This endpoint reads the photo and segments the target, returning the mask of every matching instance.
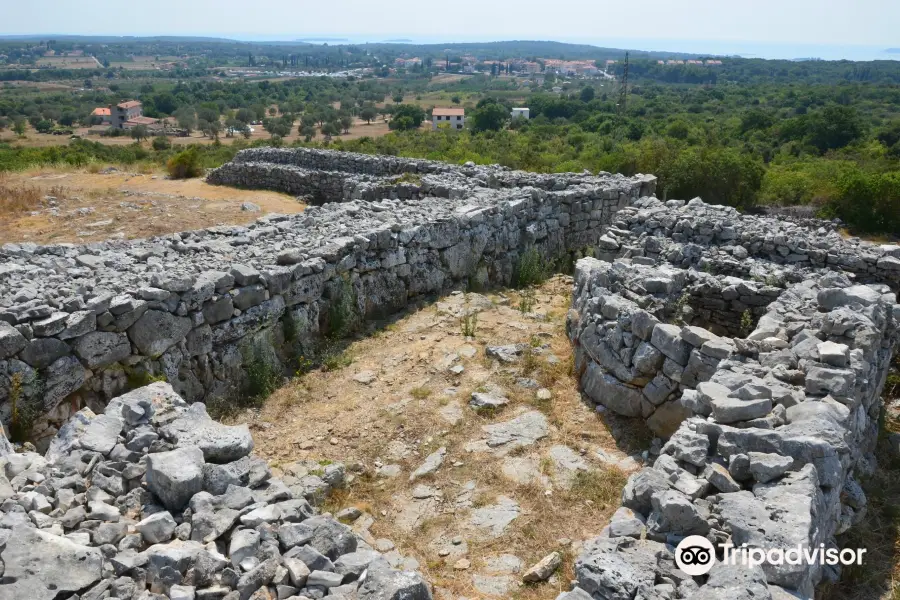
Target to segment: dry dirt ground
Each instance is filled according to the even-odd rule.
[[[248,223],[268,213],[295,213],[303,211],[304,205],[293,197],[276,192],[245,190],[209,185],[203,179],[171,180],[161,173],[135,173],[119,171],[96,173],[42,169],[22,173],[0,174],[0,208],[7,207],[11,196],[16,195],[23,200],[8,212],[0,209],[0,244],[12,242],[56,243],[67,242],[81,243],[111,239],[141,238],[220,225]],[[260,210],[244,210],[243,203],[253,203]]]
[[[650,441],[634,424],[600,415],[583,402],[571,373],[572,351],[563,328],[572,285],[570,277],[557,276],[540,286],[530,301],[515,291],[486,295],[457,293],[413,311],[348,346],[332,370],[316,370],[297,377],[269,397],[261,409],[250,409],[230,418],[250,423],[258,452],[275,470],[289,472],[294,461],[342,461],[355,476],[346,491],[331,498],[327,507],[334,512],[353,506],[363,512],[351,525],[383,552],[395,546],[401,555],[413,559],[443,599],[478,598],[552,599],[570,588],[573,562],[582,541],[598,535],[618,504],[627,473],[639,466],[640,452]],[[522,584],[523,572],[554,550],[563,556],[562,566],[550,580],[537,584]],[[486,346],[520,344],[520,354],[506,361],[488,356]],[[473,392],[508,404],[493,409],[472,407]],[[461,317],[477,311],[476,335],[464,338]]]

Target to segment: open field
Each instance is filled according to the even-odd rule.
[[[234,422],[250,422],[258,452],[276,469],[298,460],[340,461],[362,472],[347,491],[329,500],[332,512],[352,505],[367,513],[353,524],[356,529],[395,542],[402,555],[415,557],[423,573],[439,589],[436,598],[552,599],[568,588],[580,542],[600,531],[618,504],[626,472],[638,464],[626,456],[648,442],[639,431],[616,420],[607,422],[584,404],[571,373],[572,348],[563,330],[572,279],[559,275],[538,288],[531,313],[520,312],[518,291],[483,295],[457,293],[403,317],[344,349],[328,371],[314,371],[294,380],[268,398],[260,412],[249,410],[233,416]],[[488,449],[480,441],[483,426],[509,421],[520,414],[546,417],[550,429],[546,437],[514,449]],[[522,586],[520,573],[555,549],[565,557],[562,569],[546,583]],[[486,531],[470,521],[482,509],[515,502],[519,512],[501,531]],[[519,364],[500,364],[484,355],[486,344],[529,343],[531,349]],[[473,392],[490,390],[508,397],[510,404],[494,411],[476,411],[467,404]],[[438,472],[410,482],[410,473],[441,446],[448,452]],[[478,310],[475,337],[463,338],[459,316],[467,310]],[[621,460],[624,472],[610,463]]]
[[[56,243],[71,242],[79,243],[109,239],[140,238],[219,225],[247,223],[269,213],[295,213],[303,210],[304,205],[290,196],[274,192],[243,190],[213,186],[200,179],[170,180],[160,173],[149,174],[121,172],[97,173],[44,169],[24,173],[0,174],[0,244],[14,242]],[[259,211],[241,210],[245,201],[259,206]]]
[[[50,56],[40,58],[37,62],[38,66],[50,67],[60,69],[89,69],[102,68],[102,65],[93,56]]]
[[[6,143],[18,145],[24,147],[42,147],[67,144],[70,136],[38,133],[29,127],[24,138],[19,138],[10,131],[0,132],[0,143]],[[379,118],[368,124],[364,120],[356,119],[350,129],[349,133],[337,137],[346,140],[357,139],[363,137],[377,137],[385,135],[390,132],[388,123]],[[127,145],[136,142],[130,136],[112,137],[88,135],[89,128],[85,127],[75,128],[75,134],[88,140],[110,145]],[[173,145],[204,144],[213,143],[214,140],[197,131],[186,137],[168,137]],[[263,129],[261,125],[255,125],[249,141],[270,139],[270,134]],[[296,121],[290,134],[284,138],[285,142],[289,143],[302,138],[298,133],[299,121]],[[241,136],[229,138],[222,134],[219,139],[221,143],[227,144],[236,139],[245,139]],[[149,149],[151,140],[144,140],[143,145]],[[425,122],[422,128],[430,128],[430,122]],[[315,139],[322,139],[321,133]]]

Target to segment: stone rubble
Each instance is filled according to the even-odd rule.
[[[416,572],[393,570],[385,557],[366,542],[372,536],[359,535],[328,514],[318,515],[314,507],[330,489],[345,485],[344,466],[334,464],[300,477],[274,478],[264,460],[252,456],[252,440],[246,426],[224,426],[208,418],[203,403],[186,404],[166,382],[143,387],[113,399],[100,416],[84,408],[57,433],[45,457],[33,452],[9,453],[0,458],[0,559],[4,568],[0,586],[1,600],[56,600],[64,598],[87,600],[260,600],[273,598],[296,600],[432,600],[431,588]],[[308,472],[298,465],[292,472]]]

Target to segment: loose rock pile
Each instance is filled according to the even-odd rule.
[[[11,394],[39,418],[33,434],[42,449],[73,411],[88,404],[98,407],[130,386],[164,377],[185,400],[207,402],[235,397],[246,379],[246,367],[252,360],[294,371],[298,355],[310,356],[318,336],[334,325],[330,314],[335,305],[362,317],[395,312],[425,295],[471,286],[509,284],[522,254],[533,250],[549,261],[596,243],[601,231],[621,208],[654,190],[654,178],[572,174],[540,175],[495,167],[455,166],[441,163],[323,151],[255,149],[240,152],[235,162],[211,173],[210,181],[279,190],[281,176],[292,178],[300,168],[304,184],[293,193],[321,191],[328,200],[363,198],[313,207],[298,215],[269,215],[248,226],[226,226],[135,241],[114,241],[84,245],[5,244],[0,252],[0,417],[8,419]],[[385,176],[405,173],[421,174],[419,183],[406,183]]]
[[[0,460],[0,559],[3,565],[0,600],[57,600],[73,598],[84,600],[261,600],[278,599],[431,600],[430,588],[416,572],[394,570],[384,557],[348,527],[329,515],[318,515],[313,507],[334,488],[344,487],[347,476],[343,465],[294,465],[291,477],[274,478],[264,460],[252,456],[253,441],[246,425],[224,426],[208,418],[203,403],[188,405],[166,383],[156,383],[111,400],[104,414],[95,416],[88,408],[80,411],[57,433],[44,457],[34,452],[7,453]]]
[[[866,497],[856,479],[873,473],[881,393],[900,334],[900,306],[888,283],[896,285],[895,247],[864,244],[766,219],[739,216],[730,209],[702,204],[643,200],[621,212],[602,242],[612,263],[586,258],[577,263],[573,308],[568,317],[568,331],[576,347],[576,368],[585,394],[603,410],[644,419],[660,437],[651,449],[653,464],[631,476],[623,494],[622,505],[605,531],[587,547],[576,563],[577,589],[563,596],[568,600],[587,598],[810,598],[820,581],[838,579],[840,567],[816,564],[746,566],[717,563],[708,576],[690,578],[674,565],[674,547],[688,535],[705,536],[711,543],[770,549],[836,547],[835,537],[859,522],[866,512]],[[733,274],[756,274],[757,280],[739,278]],[[742,334],[733,333],[739,323],[748,329]]]

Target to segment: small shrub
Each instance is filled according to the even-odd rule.
[[[352,333],[359,327],[361,319],[359,315],[356,292],[349,277],[342,277],[334,297],[328,308],[328,323],[329,337],[333,339],[343,338]]]
[[[414,399],[422,400],[427,399],[431,394],[431,390],[425,387],[416,387],[409,391],[411,395]]]
[[[740,327],[741,334],[744,338],[751,333],[754,328],[753,317],[751,311],[748,309],[743,312],[741,316]]]
[[[37,378],[26,382],[21,373],[14,373],[11,378],[8,400],[10,408],[9,440],[15,443],[23,443],[29,440],[32,431],[35,423],[40,414],[40,407],[35,403],[27,399],[24,391],[26,386],[38,388],[41,383]],[[37,390],[35,396],[39,398],[43,395]]]
[[[153,150],[160,152],[170,149],[172,145],[170,141],[166,136],[161,135],[153,137],[152,146]]]
[[[690,295],[688,292],[684,292],[671,306],[671,320],[673,324],[680,325],[686,325],[686,314],[689,308]]]
[[[536,302],[536,295],[533,287],[527,287],[521,294],[519,302],[519,311],[524,315],[533,311],[534,306]]]
[[[348,351],[344,350],[345,351],[325,351],[323,358],[323,366],[326,371],[336,371],[351,365],[353,362],[353,356]]]
[[[244,352],[244,369],[247,377],[246,388],[249,404],[256,405],[266,398],[280,386],[283,380],[283,372],[275,357],[270,355],[260,343],[253,343]]]
[[[149,385],[156,382],[163,382],[167,381],[165,374],[155,375],[146,370],[140,369],[135,369],[126,367],[125,371],[127,380],[128,389],[135,389]]]
[[[406,172],[399,176],[392,181],[397,184],[402,183],[416,184],[417,185],[422,183],[422,179],[420,175],[412,173]]]
[[[461,333],[463,337],[474,338],[477,331],[478,319],[478,315],[477,311],[470,311],[466,310],[464,314],[460,318]]]
[[[521,288],[531,285],[538,285],[544,282],[548,276],[549,269],[545,260],[537,249],[532,246],[525,250],[520,258],[515,275],[514,285]]]
[[[168,161],[166,166],[169,176],[174,179],[182,179],[198,177],[202,174],[202,168],[200,162],[200,157],[196,148],[190,148],[177,154]]]

